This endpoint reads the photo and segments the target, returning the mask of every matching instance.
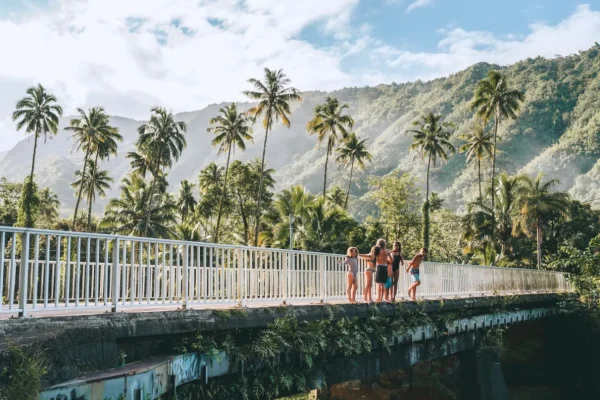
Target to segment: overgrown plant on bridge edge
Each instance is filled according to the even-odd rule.
[[[395,337],[406,335],[411,329],[428,324],[436,326],[441,333],[446,332],[448,322],[482,313],[474,310],[463,310],[430,314],[426,312],[427,302],[422,302],[415,311],[410,311],[399,303],[391,316],[384,316],[376,306],[370,307],[370,315],[364,319],[344,317],[336,320],[334,307],[328,306],[329,318],[317,321],[302,321],[290,313],[278,318],[265,329],[250,334],[233,332],[221,337],[208,336],[198,333],[194,339],[180,342],[174,349],[182,353],[193,351],[205,354],[218,362],[221,351],[227,353],[235,364],[245,366],[245,373],[235,381],[212,380],[207,384],[192,384],[178,389],[178,398],[186,400],[203,399],[272,399],[294,392],[304,392],[327,385],[325,378],[328,359],[337,355],[355,357],[367,354],[377,349],[391,352]],[[490,330],[483,336],[480,346],[487,351],[502,352],[505,329],[496,327]],[[489,313],[509,311],[509,300],[490,302]]]

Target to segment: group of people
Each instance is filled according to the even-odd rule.
[[[379,239],[368,254],[360,254],[355,246],[348,248],[344,265],[348,267],[347,276],[347,292],[348,300],[352,303],[356,303],[357,282],[357,276],[359,269],[359,259],[366,259],[368,266],[365,272],[364,300],[368,303],[373,303],[372,293],[373,277],[375,275],[377,298],[375,302],[379,303],[385,299],[386,302],[394,302],[396,298],[401,265],[405,267],[405,272],[410,273],[412,282],[408,290],[408,296],[416,302],[416,291],[421,282],[419,272],[420,266],[427,254],[427,249],[423,248],[414,256],[412,260],[406,263],[401,255],[402,249],[400,242],[394,241],[392,251],[386,249],[387,245],[385,239]]]

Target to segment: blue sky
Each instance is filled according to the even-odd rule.
[[[450,27],[460,27],[467,30],[489,31],[499,36],[514,35],[526,35],[529,31],[529,24],[543,22],[554,25],[558,23],[574,12],[579,4],[589,4],[600,10],[600,1],[554,0],[506,0],[500,1],[478,0],[434,0],[423,6],[407,12],[409,1],[393,0],[363,0],[358,4],[352,17],[352,23],[356,25],[369,24],[372,28],[372,35],[394,45],[400,46],[408,51],[434,51],[442,35],[437,31]],[[301,37],[320,44],[332,42],[323,36],[319,24],[315,24],[303,31]]]
[[[152,105],[160,104],[179,112],[199,109],[210,103],[242,99],[248,77],[260,77],[264,67],[284,69],[296,87],[303,90],[330,90],[347,86],[360,86],[440,77],[456,72],[480,61],[506,65],[528,57],[565,55],[589,48],[600,36],[600,0],[311,0],[0,0],[0,38],[0,54],[5,55],[0,66],[0,150],[12,146],[17,138],[10,116],[14,104],[28,86],[40,82],[56,94],[68,113],[79,107],[104,105],[109,113],[143,119]]]

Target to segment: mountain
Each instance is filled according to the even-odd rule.
[[[560,189],[569,191],[574,197],[598,206],[600,197],[600,47],[596,45],[589,50],[566,57],[528,59],[507,67],[480,63],[453,75],[427,82],[395,83],[373,87],[347,88],[331,92],[305,92],[301,103],[292,106],[292,126],[289,130],[279,125],[269,135],[267,153],[268,167],[276,169],[277,191],[298,182],[317,194],[322,185],[325,148],[315,148],[316,138],[307,134],[305,128],[315,106],[332,95],[349,104],[349,109],[356,122],[354,129],[360,137],[367,140],[373,159],[365,172],[355,171],[355,183],[352,190],[353,200],[367,193],[369,176],[381,176],[395,170],[407,171],[423,180],[425,176],[425,163],[407,152],[412,138],[404,133],[421,113],[432,111],[441,113],[457,127],[453,140],[457,147],[460,143],[459,136],[469,131],[475,122],[470,103],[476,83],[491,69],[499,69],[509,78],[511,87],[524,91],[526,98],[518,120],[501,122],[498,162],[499,168],[511,173],[522,172],[534,175],[541,171],[549,178],[561,179]],[[70,186],[74,171],[81,166],[83,154],[72,151],[73,143],[68,133],[62,130],[56,137],[39,146],[35,177],[41,186],[48,186],[58,193],[65,212],[74,208],[74,191]],[[217,114],[225,103],[211,105],[201,110],[176,114],[177,119],[188,122],[187,148],[169,175],[171,191],[176,191],[179,181],[184,178],[196,180],[199,171],[212,161],[225,162],[211,145],[211,136],[206,131],[209,119]],[[455,154],[432,170],[431,180],[432,190],[440,193],[446,206],[459,211],[464,210],[464,204],[476,196],[476,170],[474,164],[466,165],[464,154]],[[103,165],[117,181],[127,172],[128,164],[125,154],[133,149],[137,128],[142,122],[120,117],[112,117],[111,123],[119,129],[124,138],[118,156]],[[29,170],[33,141],[25,139],[0,157],[0,175],[13,180],[22,180]],[[258,123],[254,131],[254,141],[245,153],[237,152],[235,158],[247,160],[260,156],[264,137],[261,127]],[[339,184],[346,189],[348,172],[335,166],[331,159],[329,186]],[[364,216],[365,201],[354,201],[350,211],[360,217]],[[483,164],[486,178],[490,175],[490,163]],[[101,212],[105,202],[99,202],[94,210]],[[243,110],[249,108],[250,103],[243,103],[238,106]],[[114,184],[112,195],[118,195],[118,184]],[[294,71],[286,71],[292,78]],[[63,127],[69,118],[62,120]]]

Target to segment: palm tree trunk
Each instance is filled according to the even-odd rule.
[[[222,194],[219,207],[215,237],[214,243],[218,243],[218,240],[220,224],[222,213],[222,209],[225,197],[226,197],[227,185],[228,173],[228,169],[230,161],[231,151],[231,143],[228,150],[228,153],[225,173],[224,180],[224,185]]]
[[[428,202],[429,198],[429,178],[430,174],[431,158],[431,154],[429,154],[428,161],[427,171],[426,180],[426,202]]]
[[[430,223],[429,214],[429,181],[431,161],[431,154],[429,154],[428,161],[426,181],[426,199],[422,209],[423,217],[423,227],[422,234],[423,244],[423,248],[429,248],[429,235],[430,231],[429,227]]]
[[[266,124],[265,135],[261,163],[261,167],[259,181],[259,189],[257,202],[256,219],[255,233],[254,240],[254,246],[257,247],[258,245],[258,238],[260,222],[261,208],[261,204],[263,189],[263,185],[264,165],[265,161],[266,149],[268,134],[270,123],[270,114],[267,118],[269,122]]]
[[[331,151],[331,141],[328,141],[328,143],[326,157],[324,172],[324,177],[323,192],[323,196],[325,199],[326,195],[326,188],[327,176],[327,172],[328,158]]]
[[[78,195],[75,207],[73,219],[72,224],[72,228],[70,229],[74,230],[78,211],[82,195],[83,189],[84,179],[87,167],[87,161],[89,157],[90,150],[88,149],[86,152],[84,159],[84,163],[82,172],[81,177],[81,181],[78,193]]]
[[[537,220],[536,228],[537,242],[537,269],[540,270],[541,268],[541,254],[542,236],[541,221],[539,217]]]
[[[34,171],[35,163],[37,148],[38,137],[38,133],[36,131],[36,133],[34,136],[34,145],[32,161],[30,176],[31,183],[32,181],[33,183]]]
[[[344,210],[348,209],[347,208],[348,201],[349,197],[349,194],[351,187],[352,180],[353,170],[354,157],[353,155],[351,162],[351,166],[349,182],[348,189],[346,196],[346,198],[344,204]]]
[[[483,199],[482,195],[481,180],[481,161],[482,160],[478,159],[478,177],[479,195],[479,199],[481,200]]]
[[[98,167],[98,162],[99,152],[96,152],[96,155],[93,168],[94,168],[91,175],[90,186],[88,196],[88,210],[87,227],[87,231],[91,230],[90,229],[91,223],[91,219],[93,200],[94,196],[93,196],[95,188],[95,183],[96,175]]]
[[[497,138],[497,134],[500,116],[498,106],[496,108],[494,127],[494,143],[492,161],[492,180],[491,184],[492,192],[491,204],[492,206],[491,210],[492,214],[492,230],[491,234],[493,239],[495,228],[496,221],[495,220],[495,168],[496,156]]]
[[[244,205],[243,204],[243,200],[239,190],[236,190],[240,204],[240,212],[243,224],[244,230],[244,244],[247,245],[248,243],[248,236],[249,230],[247,218],[245,211]]]
[[[146,213],[146,221],[144,229],[144,236],[146,237],[148,233],[148,228],[150,216],[150,213],[152,208],[153,198],[153,194],[158,173],[160,169],[160,157],[159,157],[156,164],[156,168],[154,172],[152,173],[153,177],[149,192],[148,205]]]

